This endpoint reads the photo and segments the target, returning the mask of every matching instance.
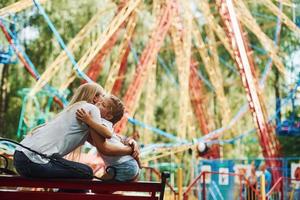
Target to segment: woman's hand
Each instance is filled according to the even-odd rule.
[[[137,162],[140,168],[141,168],[140,153],[139,145],[137,143],[134,139],[130,138],[128,139],[126,140],[128,141],[126,141],[129,146],[131,147],[133,152],[132,151],[132,156]]]
[[[92,116],[90,112],[87,113],[83,108],[79,108],[81,109],[77,109],[76,114],[76,118],[81,121],[87,123],[85,124],[89,124],[92,120]]]
[[[139,146],[136,141],[132,138],[130,137],[126,138],[122,138],[119,136],[118,136],[123,144],[127,146],[130,146],[132,148],[132,152],[131,156],[136,160],[140,168],[141,168],[142,164],[141,166],[140,155],[140,151]]]
[[[132,156],[134,157],[138,157],[140,153],[139,147],[136,141],[132,138],[129,137],[127,138],[122,139],[121,137],[121,141],[123,144],[131,147],[133,152],[132,151]]]
[[[132,156],[135,157],[139,157],[140,151],[139,146],[135,140],[131,139],[128,141],[129,146],[131,146],[133,150]]]
[[[129,144],[132,149],[132,156],[137,162],[140,169],[142,167],[140,159],[140,150],[138,145],[136,141],[132,139],[133,141]]]

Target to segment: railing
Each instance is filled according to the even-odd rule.
[[[151,167],[147,167],[143,166],[142,168],[150,172],[149,175],[150,175],[149,179],[152,180],[152,174],[155,174],[159,180],[160,178],[161,180],[161,175],[159,171],[156,169]],[[173,200],[178,200],[179,198],[178,193],[174,188],[172,185],[171,186],[168,180],[166,181],[166,185],[167,187],[165,188],[169,188],[170,192],[173,197]]]
[[[284,199],[283,186],[283,182],[284,178],[282,177],[280,177],[277,181],[272,187],[268,193],[266,195],[266,199],[269,200],[269,199],[272,200],[282,200]]]
[[[245,176],[241,174],[230,173],[212,172],[203,171],[198,177],[196,177],[194,181],[187,187],[185,192],[183,194],[183,200],[188,200],[190,193],[195,191],[199,192],[195,195],[200,199],[204,200],[209,199],[242,199],[240,200],[247,199],[252,200],[261,199],[261,195],[260,194],[254,186],[250,184],[249,180],[245,178]],[[220,191],[222,191],[221,190],[217,184],[213,181],[210,183],[206,181],[207,176],[211,176],[213,174],[224,175],[228,176],[228,180],[233,178],[235,178],[235,180],[230,181],[235,183],[233,184],[228,182],[228,187],[227,189],[230,197],[228,197],[228,195],[224,197]],[[236,178],[237,176],[238,178],[238,183],[236,183]],[[198,183],[197,185],[198,181],[202,181],[199,184]]]
[[[300,198],[300,179],[293,179],[285,177],[281,177],[272,187],[268,193],[266,195],[266,199],[269,200],[299,200]]]
[[[284,194],[283,192],[284,199],[291,200],[300,200],[300,179],[293,179],[285,177],[283,182],[284,184]]]
[[[222,195],[220,190],[215,181],[212,181],[212,186],[213,187],[209,188],[210,195],[214,197],[212,198],[215,200],[219,199],[220,200],[224,200],[223,196]]]

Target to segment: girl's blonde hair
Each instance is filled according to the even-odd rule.
[[[77,89],[72,97],[71,101],[69,102],[69,106],[70,106],[75,103],[81,101],[85,101],[89,103],[93,103],[93,100],[95,96],[103,95],[105,93],[104,89],[98,84],[96,83],[87,83],[83,84]]]

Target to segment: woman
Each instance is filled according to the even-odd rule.
[[[35,151],[48,156],[46,157],[42,156],[24,148],[18,147],[15,152],[14,157],[14,164],[17,171],[21,176],[33,178],[69,178],[90,179],[94,176],[92,170],[89,166],[76,162],[67,160],[62,157],[68,154],[87,141],[91,124],[86,124],[81,122],[76,119],[76,110],[82,108],[90,112],[94,120],[97,124],[94,128],[94,132],[105,138],[110,138],[111,134],[108,129],[101,125],[100,112],[98,108],[93,104],[96,104],[104,94],[103,88],[99,85],[95,83],[87,83],[80,86],[75,93],[72,98],[69,105],[64,110],[57,114],[54,119],[42,125],[35,128],[21,143],[23,145]],[[133,151],[129,148],[125,148],[117,150],[130,155]]]

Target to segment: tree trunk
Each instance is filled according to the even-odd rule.
[[[5,136],[5,125],[4,127],[5,119],[5,114],[7,110],[8,106],[8,98],[7,100],[8,94],[8,76],[9,66],[8,64],[4,64],[1,74],[0,91],[0,135]]]

